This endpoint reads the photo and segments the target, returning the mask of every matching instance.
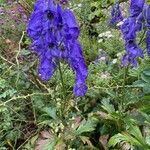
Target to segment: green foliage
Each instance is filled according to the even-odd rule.
[[[150,0],[146,0],[147,4],[150,4]]]
[[[78,136],[85,132],[93,132],[91,131],[95,130],[96,125],[98,121],[96,118],[92,118],[90,119],[86,120],[88,121],[84,120],[80,123],[80,125],[77,130],[74,131],[74,133],[77,137]]]
[[[141,132],[137,126],[132,126],[134,125],[130,126],[127,132],[119,133],[111,137],[108,144],[108,147],[115,147],[117,143],[118,144],[123,145],[124,143],[128,143],[132,146],[134,146],[140,149],[146,150],[150,148],[150,144],[149,146],[144,139],[144,137],[143,137]]]
[[[75,75],[68,65],[62,61],[60,63],[62,70],[65,89],[65,94],[63,92],[59,69],[49,82],[41,81],[37,74],[37,70],[39,62],[38,57],[29,50],[30,41],[26,34],[24,21],[18,25],[14,21],[8,18],[8,22],[2,25],[3,32],[0,41],[0,101],[0,150],[11,149],[16,149],[29,150],[39,148],[47,150],[105,150],[110,149],[121,150],[125,148],[136,150],[146,150],[150,149],[150,67],[150,59],[139,60],[139,65],[136,69],[120,67],[121,62],[121,58],[124,52],[124,42],[121,37],[121,35],[117,28],[110,28],[108,25],[108,20],[110,16],[110,6],[116,1],[112,0],[89,0],[85,1],[73,0],[70,5],[63,7],[70,7],[76,14],[81,31],[80,38],[80,42],[82,43],[83,51],[89,71],[89,75],[87,81],[88,91],[85,97],[75,97],[72,93]],[[18,2],[26,9],[28,17],[33,8],[34,1],[30,0],[22,0]],[[0,5],[7,10],[11,8],[5,1],[0,1]],[[100,34],[106,33],[108,30],[110,34],[109,38],[97,36]],[[105,53],[105,58],[101,58],[95,64],[95,60],[98,59],[101,51]],[[3,14],[2,19],[7,20],[8,14]],[[9,26],[16,25],[15,31]],[[143,34],[138,34],[139,42]],[[145,44],[142,43],[142,48],[145,48]],[[98,42],[100,38],[103,42]],[[125,2],[125,0],[121,0],[120,2]]]
[[[146,94],[150,94],[150,69],[148,68],[144,70],[143,71],[141,75],[141,78],[137,81],[134,83],[136,85],[143,88],[143,92]]]

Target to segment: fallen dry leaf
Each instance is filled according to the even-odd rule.
[[[35,150],[43,150],[43,149],[45,146],[49,141],[49,140],[53,138],[53,136],[51,132],[49,131],[45,131],[47,130],[41,132],[35,147]]]

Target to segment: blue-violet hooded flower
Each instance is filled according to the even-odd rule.
[[[52,0],[37,0],[35,4],[33,13],[31,15],[29,22],[27,31],[29,36],[32,40],[32,48],[38,55],[40,59],[39,74],[42,80],[49,80],[53,75],[57,67],[58,62],[62,59],[69,63],[73,70],[76,74],[76,78],[74,88],[74,94],[77,96],[84,96],[87,90],[86,80],[88,73],[88,71],[83,57],[82,50],[81,46],[78,40],[77,41],[79,34],[79,29],[77,25],[76,20],[74,15],[70,10],[66,9],[63,10],[59,4],[55,5]]]
[[[109,24],[112,26],[113,26],[117,23],[123,20],[123,18],[120,8],[119,3],[118,2],[114,4],[112,8],[111,15],[111,19]]]

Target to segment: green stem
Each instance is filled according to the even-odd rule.
[[[126,89],[125,85],[126,86],[127,75],[128,71],[128,66],[124,68],[124,76],[123,89],[123,95],[121,101],[121,112],[123,112],[125,108],[124,107],[124,103],[125,97],[126,93],[125,95]]]
[[[63,79],[63,75],[60,63],[60,61],[58,61],[58,67],[60,75],[60,80],[62,85],[63,97],[63,99],[66,95],[65,88],[64,80]]]
[[[61,68],[60,61],[58,61],[58,68],[60,76],[60,80],[62,88],[62,98],[61,111],[62,122],[64,122],[65,108],[65,103],[66,93],[65,86],[63,78],[63,73]]]

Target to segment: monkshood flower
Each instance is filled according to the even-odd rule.
[[[147,52],[150,57],[150,6],[149,4],[146,12],[146,23],[147,29],[146,38]]]
[[[144,54],[142,50],[135,42],[136,41],[128,41],[130,42],[126,42],[126,53],[123,57],[122,62],[123,66],[127,66],[126,67],[130,64],[133,66],[131,67],[137,67],[137,58],[139,57],[144,58]]]
[[[142,13],[138,16],[137,23],[137,28],[140,32],[143,28],[146,29],[147,29],[146,34],[146,41],[147,49],[147,53],[150,57],[150,5],[146,5],[146,3],[143,8],[143,9]]]
[[[130,7],[130,17],[136,17],[134,18],[138,17],[141,12],[142,12],[144,4],[145,4],[145,0],[131,0]]]
[[[150,57],[150,30],[148,30],[146,36],[146,41],[147,49],[147,53]]]
[[[84,60],[82,53],[82,51],[80,43],[77,41],[71,41],[70,43],[69,41],[70,56],[68,60],[73,70],[76,71],[76,83],[74,87],[74,93],[78,96],[84,96],[87,90],[86,81],[86,80],[88,73]]]
[[[145,26],[145,21],[144,12],[146,11],[142,11],[138,17],[137,16],[136,27],[137,32],[141,31]]]
[[[123,37],[125,41],[126,54],[123,57],[122,62],[123,66],[127,67],[130,63],[133,66],[131,67],[136,67],[137,65],[137,58],[139,57],[143,58],[144,57],[143,52],[140,48],[136,43],[135,41],[136,41],[137,28],[136,27],[136,22],[135,18],[129,17],[129,18],[125,20],[121,28],[121,31],[123,35]]]
[[[111,15],[111,19],[109,24],[112,26],[113,26],[119,22],[123,20],[123,18],[120,8],[119,3],[118,2],[114,4],[112,8]]]
[[[141,31],[142,30],[142,26],[145,19],[144,18],[144,14],[145,10],[144,12],[146,6],[145,1],[146,0],[131,0],[130,7],[130,15],[128,19],[127,19],[133,26],[131,28],[133,33],[134,31],[135,33],[134,33],[136,37],[136,31],[137,32]]]
[[[134,40],[136,37],[136,20],[134,18],[128,17],[130,18],[127,18],[124,22],[121,27],[121,31],[123,35],[123,37],[125,41]]]
[[[126,54],[123,57],[122,62],[123,66],[126,66],[130,64],[133,66],[131,67],[137,67],[137,58],[139,57],[143,58],[144,56],[142,49],[137,45],[135,41],[136,41],[137,32],[138,32],[142,29],[142,25],[141,23],[143,20],[143,13],[142,15],[144,4],[145,4],[145,0],[131,0],[130,7],[130,16],[126,19],[121,27],[121,31],[123,35],[123,37],[125,41]]]
[[[84,60],[81,46],[78,40],[77,41],[79,34],[79,29],[77,25],[76,20],[74,15],[70,10],[66,9],[63,10],[59,4],[55,5],[54,6],[53,0],[37,0],[35,4],[34,10],[30,18],[27,31],[29,36],[32,40],[32,48],[38,55],[40,59],[39,74],[42,80],[49,80],[53,75],[57,67],[59,61],[63,59],[64,60],[68,63],[76,74],[76,78],[74,88],[74,94],[77,96],[84,96],[87,90],[86,81],[86,80],[88,73]]]

